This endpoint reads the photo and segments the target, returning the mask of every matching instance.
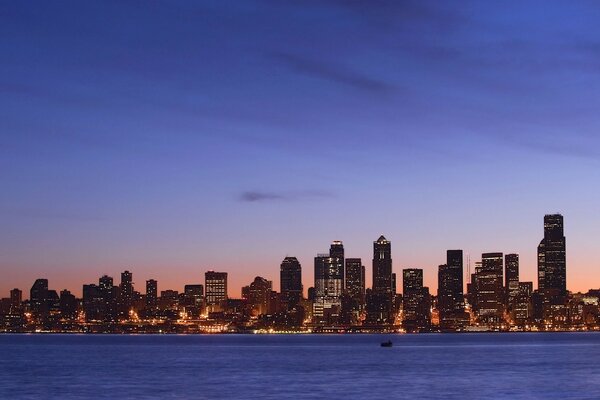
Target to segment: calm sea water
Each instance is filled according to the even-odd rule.
[[[95,335],[0,335],[0,399],[6,399],[247,399],[488,399],[500,398],[521,399],[600,399],[600,333],[520,333],[511,334],[345,335],[229,335],[189,336],[151,335],[129,336]],[[395,343],[393,348],[381,348],[379,343],[389,338]]]

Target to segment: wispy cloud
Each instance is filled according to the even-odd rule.
[[[238,200],[242,202],[262,202],[285,201],[291,201],[310,200],[330,198],[335,197],[334,194],[328,191],[310,190],[302,191],[274,192],[251,190],[242,192],[238,197]]]
[[[288,53],[280,52],[275,52],[270,54],[273,59],[296,72],[302,74],[316,77],[364,91],[382,93],[388,93],[396,90],[395,85],[389,83],[348,69],[340,65],[313,60],[309,58]]]

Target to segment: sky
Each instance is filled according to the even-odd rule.
[[[567,287],[574,292],[600,287],[598,244],[600,233],[600,6],[595,1],[464,1],[251,0],[245,1],[65,1],[2,2],[0,15],[0,298],[15,286],[28,292],[35,278],[48,277],[51,289],[69,289],[80,296],[82,284],[95,282],[103,273],[116,277],[129,268],[138,291],[145,292],[145,279],[158,279],[158,291],[203,282],[205,270],[229,271],[229,294],[234,297],[257,276],[265,276],[279,290],[279,265],[285,256],[297,256],[302,265],[305,291],[313,282],[313,256],[327,251],[332,240],[343,240],[347,257],[361,257],[367,269],[367,285],[371,282],[372,243],[382,234],[392,242],[393,271],[399,274],[402,268],[423,268],[425,283],[436,293],[438,265],[445,263],[445,249],[463,249],[473,265],[485,251],[521,254],[521,281],[536,281],[536,248],[543,235],[543,215],[558,212],[564,214],[567,243]]]

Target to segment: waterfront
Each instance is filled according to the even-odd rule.
[[[600,333],[488,333],[484,334],[365,335],[0,335],[0,398],[32,399],[131,398],[215,399],[380,398],[476,399],[476,398],[600,399]],[[389,338],[394,342],[393,348],[380,348],[379,343]]]

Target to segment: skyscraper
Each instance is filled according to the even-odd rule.
[[[545,296],[554,300],[559,300],[566,295],[566,239],[564,235],[564,223],[563,216],[559,214],[545,215],[544,220],[544,236],[538,248],[538,290]]]
[[[411,332],[426,330],[430,327],[430,298],[429,289],[423,286],[423,269],[403,269],[403,317],[402,324],[405,330]]]
[[[315,274],[315,300],[313,306],[313,317],[315,322],[319,324],[338,324],[341,310],[341,299],[343,291],[344,269],[344,251],[342,242],[338,241],[334,241],[330,248],[330,253],[317,255],[314,260]]]
[[[391,243],[382,234],[377,240],[373,242],[373,258],[372,262],[373,268],[373,284],[372,291],[369,297],[367,320],[367,324],[387,324],[393,322],[392,309],[392,303],[395,290],[393,286],[392,271]]]
[[[505,257],[505,280],[506,302],[507,310],[513,314],[516,299],[519,294],[519,254],[507,254]]]
[[[271,313],[270,307],[272,287],[272,282],[262,277],[256,277],[250,285],[242,288],[243,299],[245,300],[247,309],[251,316],[258,316]]]
[[[157,281],[153,279],[146,280],[146,308],[147,312],[152,312],[156,310],[158,302],[158,294]]]
[[[48,300],[48,279],[37,279],[34,283],[30,290],[30,307],[32,316],[35,321],[42,321],[47,318],[49,313]]]
[[[361,258],[346,258],[346,292],[350,298],[354,300],[357,306],[361,307],[364,305],[365,297],[365,268],[362,264]]]
[[[290,310],[297,306],[303,295],[302,277],[301,270],[301,265],[296,257],[285,257],[280,266],[280,293],[287,309]]]
[[[447,250],[447,264],[439,266],[438,275],[438,308],[440,316],[440,327],[447,329],[454,329],[459,327],[466,323],[466,317],[464,313],[463,278],[463,250]]]
[[[205,292],[206,304],[210,312],[211,311],[222,311],[224,303],[227,299],[227,273],[223,272],[207,271],[205,274]]]
[[[503,253],[484,253],[482,256],[482,262],[481,267],[477,274],[477,298],[476,302],[477,306],[478,317],[481,322],[492,324],[502,323],[505,306],[503,280]]]
[[[129,319],[129,314],[133,304],[133,290],[132,273],[127,270],[121,273],[121,282],[119,288],[118,307],[118,312],[119,318],[124,319]]]

